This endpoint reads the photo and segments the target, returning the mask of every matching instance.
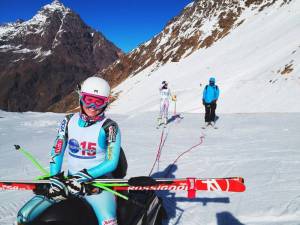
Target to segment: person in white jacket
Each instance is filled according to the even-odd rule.
[[[160,95],[160,114],[158,119],[158,123],[159,125],[163,123],[164,124],[166,125],[168,120],[169,101],[172,96],[171,92],[166,81],[163,81],[160,88],[159,87]]]

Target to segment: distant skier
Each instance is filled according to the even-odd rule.
[[[83,82],[79,94],[79,100],[81,111],[78,113],[67,115],[61,123],[54,145],[51,151],[50,172],[50,187],[48,191],[45,195],[36,195],[20,209],[17,219],[19,224],[27,223],[33,220],[40,214],[54,203],[67,199],[68,196],[78,196],[84,198],[88,204],[92,207],[98,220],[99,225],[117,225],[115,196],[110,192],[103,190],[94,194],[85,189],[83,182],[91,181],[102,176],[111,177],[111,172],[115,170],[118,163],[120,152],[121,135],[117,123],[106,117],[104,113],[109,101],[110,87],[106,81],[98,77],[90,77]],[[64,178],[61,172],[62,164],[65,151],[68,159],[68,179]]]
[[[159,87],[160,95],[160,114],[158,120],[158,125],[162,124],[162,123],[166,125],[168,120],[169,103],[169,99],[173,98],[170,90],[166,81],[163,81],[160,88]]]
[[[203,99],[202,97],[203,104],[205,107],[205,120],[206,126],[212,125],[213,127],[215,124],[215,116],[216,118],[215,111],[217,106],[217,102],[219,95],[219,89],[217,85],[215,83],[215,78],[213,77],[212,76],[209,80],[209,85],[207,85],[204,87],[203,94]]]

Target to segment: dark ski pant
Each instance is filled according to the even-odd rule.
[[[87,202],[93,209],[98,220],[99,225],[106,224],[117,225],[116,214],[116,200],[114,194],[107,191],[103,191],[99,194],[84,196],[84,198]],[[36,195],[23,206],[19,211],[17,216],[17,220],[18,224],[25,224],[31,222],[39,216],[43,212],[48,208],[54,204],[55,204],[55,201],[47,198],[47,197],[40,195]]]
[[[215,120],[215,116],[216,118],[215,111],[217,106],[218,105],[214,102],[210,103],[205,103],[205,122],[214,122]]]

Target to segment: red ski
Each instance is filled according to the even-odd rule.
[[[245,191],[246,187],[245,187],[243,178],[237,177],[233,178],[193,178],[165,179],[161,178],[155,179],[155,184],[143,185],[138,185],[138,183],[130,186],[130,181],[128,186],[115,186],[113,190],[132,190],[136,191],[141,190],[153,190],[162,191],[167,190],[174,191],[183,190],[188,191],[188,198],[194,198],[197,191],[209,191],[232,192],[241,192]]]
[[[87,185],[95,183],[102,184],[105,186],[110,187],[117,191],[122,190],[144,191],[147,190],[166,191],[164,190],[174,191],[183,190],[188,192],[188,198],[194,198],[196,194],[196,191],[209,191],[232,192],[242,192],[246,189],[243,178],[238,177],[226,178],[157,178],[157,179],[149,177],[135,177],[128,179],[97,179]],[[0,190],[32,190],[36,189],[39,185],[49,185],[49,180],[25,181],[21,181],[0,180]]]

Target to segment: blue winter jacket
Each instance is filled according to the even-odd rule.
[[[212,102],[217,100],[219,96],[219,89],[217,85],[206,85],[203,91],[203,99],[204,103],[208,103],[206,104],[212,103]]]

